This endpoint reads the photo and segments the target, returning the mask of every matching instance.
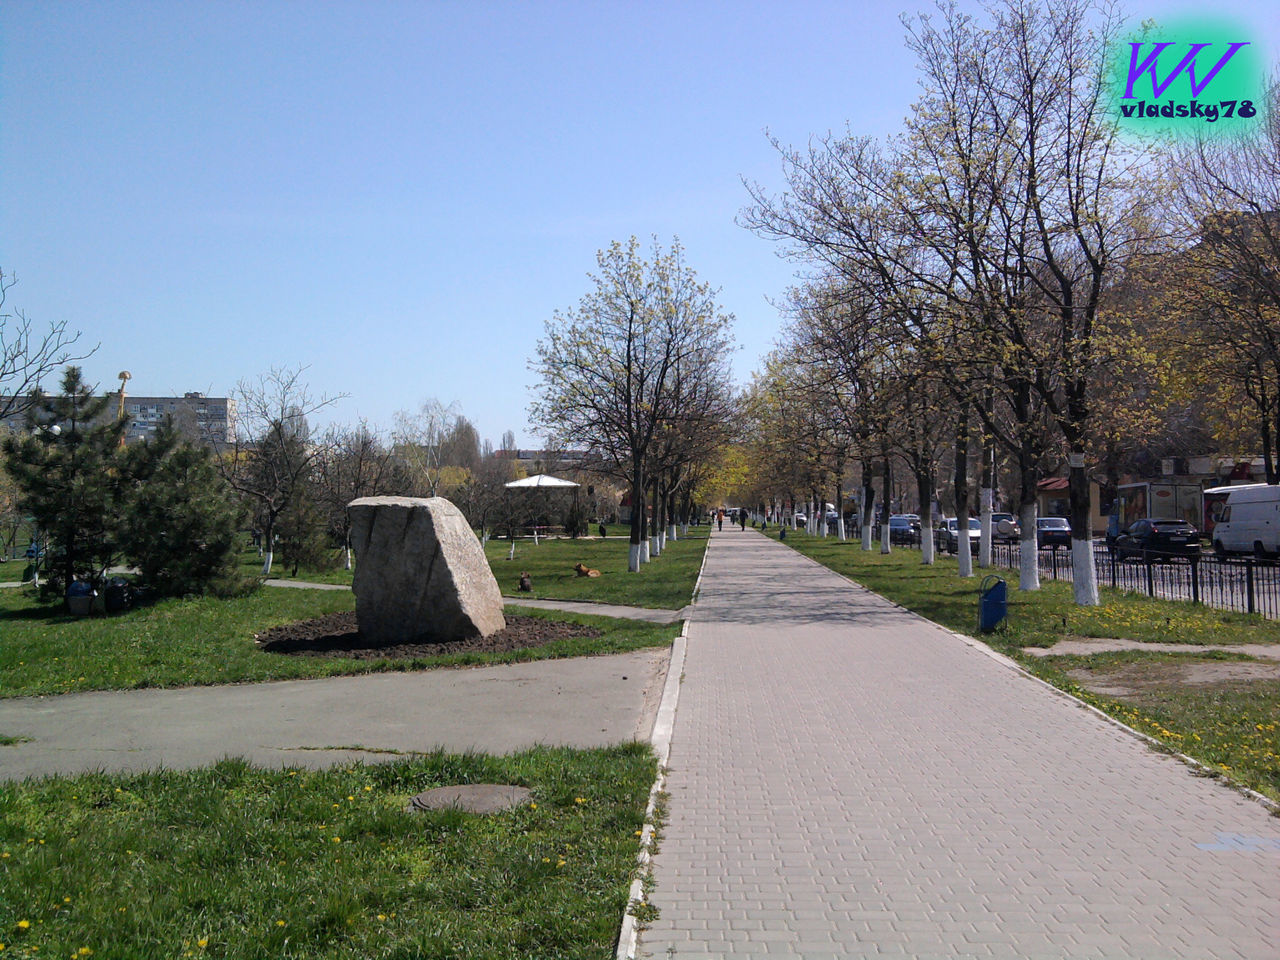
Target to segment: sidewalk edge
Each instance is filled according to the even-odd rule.
[[[656,835],[655,815],[659,799],[665,787],[666,771],[683,673],[690,621],[686,616],[680,632],[673,642],[668,672],[650,741],[658,760],[658,772],[650,792],[642,830],[636,870],[628,895],[628,902],[624,912],[615,956],[617,960],[634,960],[638,951],[639,922],[632,909],[647,903],[647,888],[651,874],[652,850]],[[691,600],[685,610],[690,610],[697,602],[710,545],[709,538]]]

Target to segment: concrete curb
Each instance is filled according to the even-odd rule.
[[[632,908],[647,903],[646,887],[651,875],[652,852],[656,833],[655,818],[658,801],[664,789],[666,770],[683,672],[690,620],[685,618],[679,635],[673,642],[668,672],[650,741],[658,760],[658,773],[650,792],[642,830],[636,871],[628,895],[628,903],[623,915],[615,957],[619,960],[634,960],[638,949],[639,923]],[[704,553],[691,602],[685,609],[691,611],[696,604],[709,547],[708,538],[708,548]]]
[[[976,650],[1038,684],[1054,694],[1069,701],[1158,751],[1169,755],[1246,798],[1257,802],[1275,813],[1280,814],[1280,803],[1231,779],[1217,770],[1191,757],[1176,751],[1161,741],[1128,725],[1089,703],[1035,675],[1011,658],[993,649],[981,640],[953,630],[899,604],[792,548],[797,555],[841,578],[863,592],[870,593],[916,619],[932,625]]]

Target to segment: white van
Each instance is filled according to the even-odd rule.
[[[1219,554],[1238,553],[1250,553],[1260,557],[1280,554],[1280,486],[1257,483],[1225,487],[1212,488],[1205,493],[1227,493],[1227,501],[1219,520],[1213,529],[1214,548]]]

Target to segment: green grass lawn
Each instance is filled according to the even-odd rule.
[[[599,750],[538,749],[506,757],[434,754],[383,764],[311,770],[263,770],[232,759],[194,772],[62,777],[0,785],[0,938],[7,956],[125,958],[425,958],[601,960],[612,957],[637,851],[647,793],[655,775],[655,762],[647,746],[634,744]],[[430,787],[473,782],[512,783],[531,787],[534,801],[510,812],[481,816],[450,810],[426,814],[406,811],[407,798]]]
[[[485,546],[486,556],[504,595],[516,595],[519,575],[527,571],[533,580],[533,598],[593,601],[660,609],[679,609],[690,603],[709,533],[709,527],[692,527],[689,538],[669,543],[662,555],[634,574],[627,571],[629,545],[625,538],[542,539],[536,547],[531,538],[516,541],[515,560],[510,560],[511,541],[491,539]],[[324,570],[300,568],[297,576],[276,557],[270,576],[275,579],[320,583],[351,585],[353,573],[340,567],[340,554],[335,551],[335,566]],[[260,577],[262,561],[248,542],[240,557],[240,572],[247,577]],[[578,562],[602,572],[601,578],[578,578],[572,569]]]
[[[300,567],[295,578],[291,567],[281,561],[281,555],[278,551],[274,557],[271,571],[269,575],[269,579],[293,580],[316,583],[350,585],[353,577],[353,571],[343,569],[343,552],[336,550],[332,552],[332,563],[324,569]],[[257,551],[246,536],[238,561],[240,575],[251,578],[256,578],[262,575],[263,558],[259,556]]]
[[[25,558],[24,554],[29,544],[26,539],[19,539],[13,549],[5,548],[0,554],[4,561],[0,563],[0,582],[19,582],[30,561]],[[13,556],[15,552],[17,556]]]
[[[16,559],[9,559],[5,562],[0,564],[0,582],[20,582],[23,572],[30,562],[25,559],[20,557]]]
[[[486,554],[503,594],[516,595],[520,573],[529,572],[533,586],[532,597],[543,599],[583,600],[659,609],[679,609],[690,603],[707,543],[709,527],[690,527],[690,537],[669,543],[661,555],[634,573],[628,572],[629,543],[625,538],[554,539],[541,541],[536,547],[531,540],[517,540],[514,560],[509,558],[511,541],[491,540],[486,546]],[[600,578],[578,577],[572,569],[577,562],[601,571]]]
[[[596,626],[604,631],[603,637],[560,640],[540,647],[498,654],[459,654],[410,660],[365,661],[349,659],[286,656],[261,652],[253,641],[254,634],[276,625],[354,608],[354,596],[348,592],[266,587],[244,598],[170,600],[109,617],[71,618],[58,606],[38,605],[23,589],[0,590],[0,697],[58,694],[86,690],[184,686],[304,678],[613,653],[669,644],[680,627],[545,611],[508,608],[511,612]]]
[[[1102,606],[1077,607],[1070,583],[1045,581],[1039,591],[1019,592],[1016,571],[995,571],[1009,582],[1008,618],[1002,630],[979,636],[977,629],[978,585],[982,575],[962,580],[955,558],[943,557],[930,567],[922,566],[920,551],[896,550],[887,556],[861,550],[859,543],[789,532],[785,544],[899,604],[957,632],[975,636],[1018,661],[1031,672],[1099,707],[1109,714],[1247,786],[1280,800],[1280,681],[1252,680],[1191,686],[1177,682],[1170,667],[1239,656],[1196,649],[1209,644],[1280,643],[1280,623],[1256,616],[1227,612],[1183,602],[1164,601],[1102,588]],[[1187,654],[1165,654],[1143,650],[1076,657],[1037,657],[1023,653],[1023,647],[1052,647],[1058,640],[1083,637],[1186,644]],[[1099,679],[1124,671],[1133,676],[1141,680],[1131,697],[1104,696],[1087,689],[1080,677]]]

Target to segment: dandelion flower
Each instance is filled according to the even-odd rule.
[[[381,921],[385,921],[387,919],[386,915],[382,914],[378,914],[377,916],[377,920]]]
[[[30,921],[24,919],[17,922],[17,926],[19,929],[26,930],[31,926]]]
[[[93,950],[86,946],[81,946],[77,952],[78,956],[86,957],[93,955]]]
[[[283,927],[287,924],[282,920],[278,920],[275,924],[279,927]]]
[[[208,938],[202,938],[197,941],[197,947],[203,948],[207,947],[208,943]]]

